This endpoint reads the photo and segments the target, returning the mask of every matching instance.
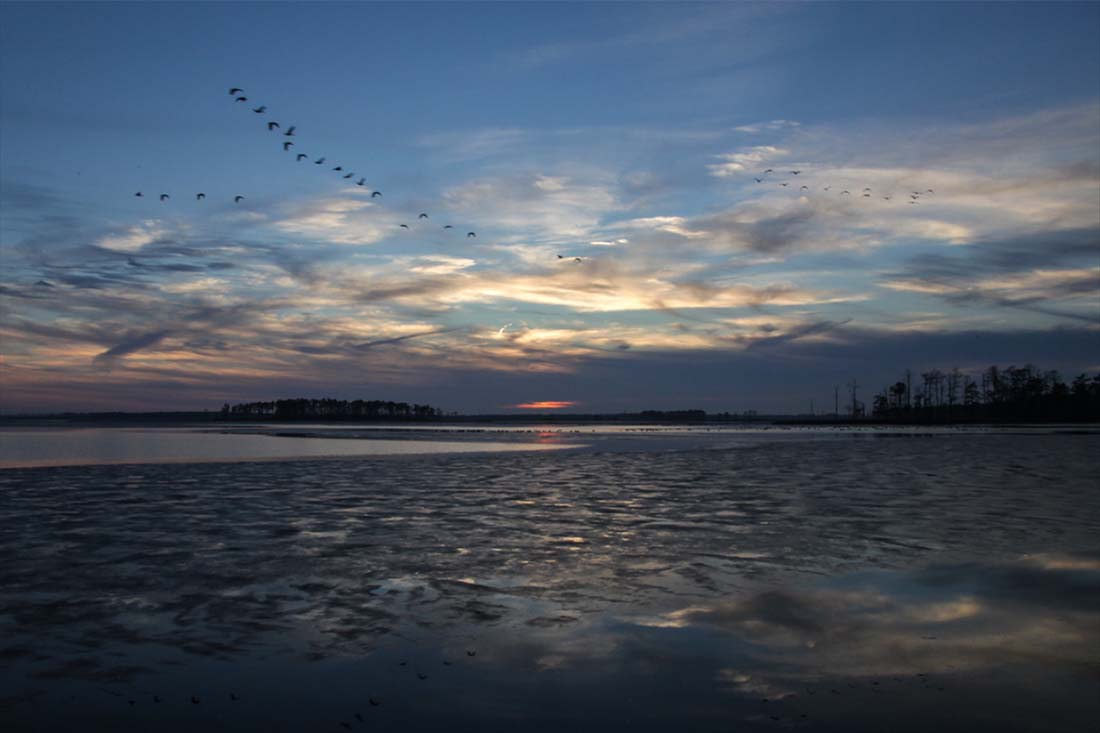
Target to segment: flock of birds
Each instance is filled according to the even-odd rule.
[[[908,204],[917,204],[921,196],[927,194],[935,194],[934,190],[930,188],[923,191],[910,191]],[[774,169],[768,168],[761,173],[759,177],[752,177],[757,184],[764,184],[768,175],[777,173]],[[863,198],[872,198],[873,189],[869,187],[864,187],[861,192]],[[893,192],[880,197],[889,202],[895,198]],[[779,182],[779,187],[788,188],[792,182],[788,180]],[[798,191],[811,191],[810,185],[801,185]],[[844,189],[837,195],[854,195],[850,190]],[[802,170],[790,170],[789,174],[795,176],[801,174]],[[829,192],[834,187],[830,186],[823,187],[823,192]]]
[[[341,179],[348,180],[354,179],[357,174],[353,171],[345,169],[343,165],[335,165],[330,170],[340,174]],[[236,103],[249,101],[242,88],[232,87],[228,91]],[[291,138],[296,137],[297,125],[289,125],[281,133],[282,137]],[[280,123],[274,120],[268,120],[265,125],[269,133],[282,130]],[[296,144],[294,140],[285,140],[281,144],[283,152],[290,152]],[[269,109],[265,104],[252,108],[252,112],[258,115],[265,115]],[[298,163],[311,159],[306,153],[298,152],[294,155]],[[327,160],[324,155],[311,161],[316,165],[325,165]],[[420,212],[417,218],[418,223],[430,219],[426,212]],[[372,190],[370,195],[372,199],[382,198],[383,194],[378,190]],[[161,193],[158,198],[162,203],[170,200],[171,194]],[[354,185],[366,187],[366,178],[360,176]],[[206,199],[206,193],[196,192],[195,197],[198,202]],[[242,195],[237,195],[233,197],[234,203],[239,204],[246,198]],[[466,238],[476,238],[476,231],[467,231]],[[454,225],[447,224],[442,226],[442,230],[454,230]],[[397,226],[405,230],[412,229],[408,224],[402,223]],[[133,196],[144,199],[143,191],[136,191]]]

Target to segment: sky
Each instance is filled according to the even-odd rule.
[[[404,400],[466,413],[518,412],[542,404],[574,413],[673,409],[769,413],[831,410],[835,386],[857,380],[863,400],[905,372],[1031,363],[1069,376],[1100,371],[1100,4],[363,3],[131,4],[4,2],[0,12],[0,412],[218,409],[221,404],[295,396]]]

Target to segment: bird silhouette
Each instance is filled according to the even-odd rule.
[[[827,186],[822,189],[825,191],[829,191],[831,187],[832,186]]]
[[[290,141],[287,141],[283,143],[283,147],[284,151],[288,151],[294,144],[294,143]]]
[[[371,197],[374,198],[378,197],[382,197],[382,193],[379,191],[374,191],[371,193]]]
[[[429,218],[427,214],[425,213],[421,213],[418,215],[418,219],[427,219]]]
[[[780,185],[783,187],[785,187],[789,186],[789,183],[787,182],[782,182]]]
[[[354,175],[354,173],[350,172],[348,173],[341,178],[345,179],[349,179],[353,177]]]
[[[325,162],[325,158],[323,156],[322,158],[315,160],[315,164],[320,165],[324,163]]]
[[[445,225],[441,228],[446,229],[453,229],[453,226],[448,224],[449,225]]]
[[[865,191],[871,191],[872,189],[868,187],[866,187],[862,190]]]
[[[365,721],[361,713],[357,712],[353,716],[361,723],[365,723]]]
[[[774,172],[772,168],[771,170],[770,168],[764,171],[765,174]]]
[[[850,195],[850,191],[846,190],[841,191],[841,195]]]
[[[476,656],[476,650],[467,650],[466,652],[467,656],[472,657]]]
[[[159,198],[162,202],[167,200],[171,197],[167,194],[161,194]]]
[[[267,111],[267,107],[265,106],[261,106],[257,108],[252,109],[254,110],[252,111],[258,114],[262,114]]]
[[[342,166],[336,166],[331,169],[334,171],[341,171],[343,170]]]
[[[754,178],[754,181],[759,184],[760,183],[762,183],[762,179],[760,178]]]
[[[416,672],[417,676],[420,680],[426,680],[428,676],[420,672]]]
[[[477,236],[475,232],[473,232],[471,231],[466,234],[467,238],[475,237]]]
[[[244,96],[240,96],[236,97],[235,102],[241,102],[248,101],[248,98]]]
[[[400,224],[399,226],[400,228],[409,229],[409,226],[406,224]]]
[[[304,159],[308,157],[307,155],[303,153],[299,153],[296,157],[297,161],[299,162]]]
[[[196,193],[196,199],[198,200],[202,200],[206,197],[205,193]]]
[[[892,197],[890,196],[884,196],[883,199],[888,201],[892,199]]]
[[[230,691],[229,696],[232,701],[239,701],[240,698],[234,693]]]
[[[286,136],[294,136],[295,134],[296,126],[292,125],[283,133]]]
[[[574,257],[573,260],[576,262],[582,262],[582,258],[578,257]]]
[[[365,184],[365,178],[360,178],[356,183],[356,185],[360,186],[364,186]]]
[[[238,203],[244,199],[245,197],[241,195],[238,195],[234,197],[234,203]]]
[[[557,259],[564,259],[564,256],[560,254],[557,254]]]
[[[271,131],[280,127],[279,123],[274,121],[268,121],[267,126],[268,130]]]
[[[801,171],[799,170],[793,170],[789,172],[793,175],[799,175]]]
[[[926,192],[929,193],[933,193],[935,192],[931,189],[927,189]]]
[[[134,194],[135,197],[143,197],[143,193],[139,191]]]
[[[370,697],[369,700],[370,705],[374,706],[378,706],[382,703],[379,701],[372,697]]]
[[[200,700],[195,696],[191,696],[191,703],[194,704],[199,704]]]
[[[872,195],[869,193],[863,193],[863,197],[869,197]]]
[[[229,95],[233,96],[243,92],[244,91],[243,89],[234,87],[234,88],[229,89]]]
[[[806,185],[802,185],[801,187],[800,185],[800,190],[808,190],[809,187]]]

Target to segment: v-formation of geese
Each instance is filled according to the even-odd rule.
[[[238,87],[231,87],[228,94],[234,98],[234,103],[249,101],[243,89]],[[350,180],[356,177],[356,173],[352,171],[346,171],[342,165],[336,165],[330,170],[344,174],[340,177],[345,180]],[[271,132],[282,129],[280,123],[274,120],[269,120],[266,124],[266,129]],[[284,137],[296,137],[296,125],[291,125],[281,132]],[[295,145],[295,141],[285,139],[282,143],[283,152],[289,152]],[[269,108],[265,105],[252,108],[252,112],[256,114],[265,114]],[[296,163],[307,160],[310,156],[305,153],[298,152],[295,156]],[[366,187],[366,178],[361,176],[354,182],[357,186]],[[171,194],[163,193],[158,196],[161,203],[170,200]],[[317,165],[325,165],[326,157],[322,156],[312,161]],[[371,199],[381,198],[383,195],[381,191],[372,190]],[[203,201],[207,197],[205,193],[200,192],[196,194],[196,201]],[[237,195],[233,197],[235,203],[239,203],[246,198],[242,195]],[[476,238],[476,231],[467,231],[466,238]],[[427,220],[429,216],[425,213],[420,213],[418,220]],[[133,196],[143,198],[145,193],[138,191]],[[454,229],[453,225],[448,224],[442,227],[446,230]],[[406,224],[399,224],[400,228],[407,230],[411,228]]]
[[[913,191],[910,195],[910,200],[906,203],[913,204],[917,204],[922,195],[936,193],[933,189],[929,188],[922,191]],[[770,168],[763,171],[759,177],[754,176],[753,179],[758,185],[764,183],[767,175],[776,172]],[[861,190],[862,197],[868,198],[872,198],[873,191],[871,187],[866,187]],[[890,201],[894,199],[894,195],[890,193],[880,197],[886,201]],[[798,190],[801,191],[808,191],[813,190],[807,185],[801,185]],[[790,185],[790,181],[780,181],[779,186],[785,188]],[[796,176],[803,172],[800,170],[791,170],[789,173]],[[839,195],[852,195],[850,191],[846,189],[841,191]],[[823,191],[828,192],[832,189],[832,185],[823,187]]]

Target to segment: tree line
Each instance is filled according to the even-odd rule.
[[[221,411],[223,417],[227,418],[291,420],[302,419],[394,419],[409,420],[433,418],[444,414],[441,409],[426,405],[377,400],[352,400],[293,398],[228,405],[224,404]]]
[[[883,389],[873,397],[872,414],[875,418],[926,421],[981,421],[1000,422],[1023,421],[1088,421],[1100,419],[1100,373],[1091,377],[1083,373],[1066,382],[1056,370],[1044,371],[1031,364],[1022,367],[1010,366],[1003,368],[991,366],[975,375],[956,368],[946,371],[935,369],[915,374],[907,370],[901,379]]]

